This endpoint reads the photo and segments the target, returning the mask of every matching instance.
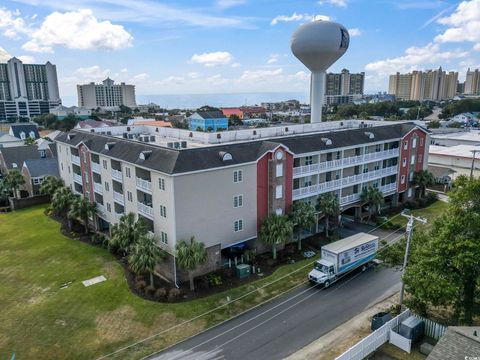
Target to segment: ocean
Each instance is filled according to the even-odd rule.
[[[266,93],[239,93],[195,94],[187,94],[163,95],[159,94],[145,95],[137,95],[137,104],[146,104],[152,102],[168,109],[195,109],[205,105],[217,107],[233,107],[245,105],[259,105],[263,102],[279,102],[293,99],[298,100],[302,103],[308,103],[309,99],[308,92],[270,92]],[[63,105],[68,106],[77,105],[77,100],[76,96],[66,96],[61,98]]]

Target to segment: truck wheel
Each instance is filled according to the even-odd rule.
[[[330,284],[330,281],[326,280],[328,281],[325,281],[324,286],[326,288],[328,288]]]

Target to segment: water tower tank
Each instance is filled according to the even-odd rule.
[[[325,73],[328,68],[345,53],[349,45],[349,33],[345,27],[335,22],[319,20],[301,25],[292,35],[291,48],[293,53],[311,72],[311,87],[310,91],[311,119],[312,123],[321,121],[323,100],[325,81]]]

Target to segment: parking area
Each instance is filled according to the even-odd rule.
[[[343,222],[343,227],[339,229],[340,235],[343,238],[353,235],[360,232],[371,233],[377,236],[382,240],[386,240],[388,242],[394,241],[405,232],[405,229],[401,229],[396,231],[392,230],[385,230],[380,228],[376,229],[376,227],[348,218],[342,218]]]

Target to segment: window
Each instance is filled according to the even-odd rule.
[[[242,207],[243,205],[243,195],[236,195],[238,196],[234,196],[233,202],[234,204],[234,208]]]
[[[166,207],[162,205],[160,205],[160,215],[165,218],[166,218],[167,214],[166,213]]]
[[[63,171],[64,170],[63,165],[63,163],[61,163],[61,170]]]
[[[420,154],[418,157],[418,162],[421,163],[422,163],[423,157],[424,156]]]
[[[82,159],[84,163],[87,161],[86,153],[84,150],[82,153]]]
[[[368,166],[364,166],[363,171],[363,173],[368,173],[369,169],[368,170]]]
[[[165,190],[165,180],[163,178],[159,178],[159,189],[161,190]]]
[[[407,160],[408,159],[404,158],[402,160],[402,167],[406,167]]]
[[[407,150],[408,148],[408,141],[404,141],[404,150]]]
[[[410,198],[412,195],[412,188],[409,188],[407,194],[408,197]]]
[[[280,163],[276,165],[276,177],[282,177],[283,175],[283,163]]]
[[[382,145],[381,144],[377,144],[375,147],[375,152],[380,152],[382,150],[381,147]]]
[[[234,182],[235,183],[242,182],[243,180],[243,171],[241,170],[237,170],[235,171],[234,172],[233,178]]]
[[[127,191],[127,200],[131,202],[133,201],[132,193],[129,191]]]
[[[234,231],[237,232],[242,231],[243,229],[243,220],[236,220],[234,224]]]
[[[405,175],[402,175],[401,178],[401,184],[404,184],[405,182]]]
[[[420,138],[420,147],[424,145],[424,139],[422,138]]]
[[[410,164],[413,165],[415,164],[415,155],[411,155],[411,160]]]
[[[306,156],[305,159],[305,165],[312,165],[313,161],[313,156]]]
[[[412,148],[416,148],[417,143],[417,139],[415,136],[412,140]]]
[[[20,138],[23,140],[27,139],[26,138],[25,132],[22,131],[20,134]]]
[[[68,167],[68,171],[69,175],[71,173],[71,169],[69,165]],[[62,165],[63,165],[63,164],[62,163]]]
[[[281,216],[283,213],[283,209],[281,208],[277,208],[275,212],[277,216]]]
[[[105,204],[107,205],[107,211],[110,212],[111,212],[111,207],[110,203]]]
[[[166,245],[168,244],[168,237],[166,233],[162,231],[161,234],[161,242]]]
[[[107,182],[105,182],[104,186],[105,184],[105,190],[108,191],[109,191],[109,183]]]
[[[85,182],[87,185],[89,182],[89,177],[87,173],[88,172],[84,172],[84,176]]]
[[[276,193],[275,198],[277,199],[281,199],[283,196],[283,185],[277,185],[276,188]]]
[[[413,181],[414,172],[412,170],[409,174],[409,180],[410,182]]]
[[[103,168],[106,169],[108,168],[107,160],[103,160],[102,162],[103,164]]]
[[[129,178],[131,177],[131,169],[129,167],[125,167],[125,169],[126,177]]]

